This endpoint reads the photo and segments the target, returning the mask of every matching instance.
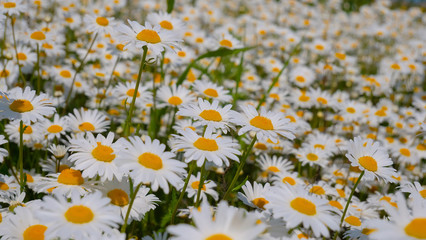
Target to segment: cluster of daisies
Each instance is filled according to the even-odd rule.
[[[213,240],[288,239],[426,239],[426,97],[425,74],[426,52],[426,15],[417,7],[404,9],[393,8],[390,0],[382,0],[355,8],[342,0],[265,1],[253,0],[222,1],[210,0],[156,1],[0,0],[0,234],[0,239],[112,239],[190,239]]]

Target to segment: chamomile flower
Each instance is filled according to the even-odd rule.
[[[4,223],[0,225],[0,235],[2,235],[2,239],[45,239],[45,232],[48,228],[48,226],[37,218],[31,208],[18,206],[13,209],[14,214],[9,214]]]
[[[245,204],[249,206],[254,208],[258,208],[264,210],[264,205],[268,203],[270,202],[265,198],[264,194],[268,192],[270,189],[270,185],[271,184],[267,183],[263,186],[259,183],[253,182],[253,186],[248,180],[242,187],[243,193],[239,192],[238,194],[238,198]]]
[[[216,99],[221,102],[229,102],[232,98],[228,93],[223,87],[209,81],[203,80],[204,81],[198,80],[196,81],[195,81],[193,86],[196,92],[200,95],[209,98]]]
[[[16,192],[19,190],[19,184],[17,184],[14,178],[6,175],[0,174],[0,202],[4,202],[4,200],[11,196]]]
[[[209,101],[198,98],[198,104],[192,104],[182,105],[179,110],[176,114],[182,116],[190,117],[195,120],[194,125],[195,127],[200,126],[206,126],[215,129],[221,129],[225,134],[228,132],[229,128],[233,128],[232,123],[232,115],[235,114],[233,110],[231,110],[232,106],[233,105],[229,104],[223,107],[219,107],[219,101],[215,100],[211,103]]]
[[[150,22],[145,22],[145,26],[141,25],[135,21],[128,20],[130,27],[124,24],[119,25],[114,29],[118,32],[117,39],[121,41],[127,45],[123,48],[125,49],[129,46],[139,49],[145,46],[155,54],[153,55],[160,55],[163,51],[167,49],[171,51],[175,51],[170,47],[180,48],[178,43],[182,41],[176,34],[170,31],[164,31],[160,25],[152,26]]]
[[[10,98],[11,102],[8,108],[13,112],[20,114],[20,117],[25,124],[29,124],[31,122],[35,122],[44,119],[45,116],[50,116],[55,112],[55,108],[51,106],[51,103],[48,98],[47,94],[41,94],[36,97],[36,91],[29,88],[31,87],[27,87],[23,90],[20,88],[15,88],[10,91],[9,100]],[[0,109],[5,111],[7,109]],[[1,107],[5,107],[2,104]]]
[[[111,200],[111,204],[120,207],[121,213],[122,218],[124,219],[128,210],[130,201],[130,188],[128,180],[124,179],[121,181],[114,179],[111,181],[104,182],[102,192]],[[130,212],[129,218],[129,222],[133,220],[140,221],[148,211],[155,209],[159,200],[154,194],[148,194],[150,189],[144,186],[141,186],[134,200],[132,208]]]
[[[69,123],[70,127],[74,133],[87,132],[99,133],[106,131],[106,130],[110,123],[109,122],[106,115],[96,109],[92,110],[84,110],[82,107],[80,110],[74,109],[73,112],[68,115]]]
[[[87,132],[85,137],[77,137],[70,140],[70,146],[69,151],[74,152],[69,156],[69,160],[75,164],[75,169],[82,170],[82,177],[92,178],[99,175],[102,181],[108,180],[111,181],[114,177],[120,181],[123,175],[116,163],[117,156],[120,154],[123,149],[119,141],[114,142],[114,132],[109,132],[106,138],[103,135],[99,134],[95,137],[91,132]]]
[[[277,142],[280,135],[291,140],[295,138],[292,132],[294,131],[294,126],[290,123],[290,119],[284,117],[281,112],[276,112],[268,111],[262,106],[259,114],[254,106],[250,105],[242,106],[243,114],[238,113],[234,114],[234,122],[238,125],[244,126],[239,130],[238,134],[241,135],[249,131],[254,131],[259,140],[267,140],[268,138],[273,142]]]
[[[299,149],[296,151],[296,155],[299,161],[304,165],[309,165],[311,166],[318,165],[324,168],[326,168],[329,163],[328,159],[330,155],[325,151],[320,148],[316,148],[313,146],[308,146]]]
[[[159,88],[157,92],[157,96],[161,102],[158,105],[158,107],[162,107],[167,106],[175,107],[183,105],[194,101],[195,98],[191,91],[184,87],[185,86],[180,86],[176,87],[175,83],[171,87],[167,86],[163,86]]]
[[[294,165],[289,161],[280,156],[275,156],[277,155],[270,156],[267,154],[262,154],[258,160],[258,162],[257,162],[259,166],[262,171],[261,176],[263,177],[267,177],[270,175],[275,175],[281,172],[290,172],[294,167]]]
[[[401,191],[404,192],[411,194],[409,196],[409,198],[411,198],[426,199],[426,187],[421,185],[420,183],[416,181],[416,182],[413,183],[409,182],[401,186]]]
[[[14,15],[18,15],[26,11],[27,9],[27,4],[22,0],[6,0],[1,2],[1,6],[0,10],[1,14],[4,14],[10,16]]]
[[[184,30],[184,23],[179,19],[173,17],[169,14],[167,13],[162,12],[158,13],[152,13],[148,14],[147,19],[150,23],[157,25],[160,25],[163,30],[167,31],[171,31],[175,32],[179,34]]]
[[[44,197],[40,207],[42,208],[37,211],[37,217],[44,223],[49,226],[45,233],[46,239],[57,238],[92,239],[100,239],[102,233],[107,233],[112,231],[112,228],[118,227],[118,224],[122,222],[118,207],[110,204],[110,199],[102,196],[101,192],[97,192],[81,197],[78,195],[72,195],[70,201],[64,196],[60,195],[48,196]]]
[[[189,163],[195,159],[197,166],[201,167],[205,160],[213,163],[218,166],[223,166],[221,165],[229,166],[229,162],[228,158],[235,161],[239,162],[237,155],[240,155],[242,153],[238,150],[238,144],[234,142],[229,138],[224,136],[220,138],[218,134],[213,134],[211,128],[207,127],[205,132],[203,136],[198,135],[195,131],[189,128],[177,132],[181,135],[174,135],[176,139],[175,145],[173,147],[172,151],[178,151],[183,149],[185,158],[185,162]]]
[[[219,203],[215,214],[213,214],[209,205],[205,202],[201,205],[201,209],[198,211],[192,211],[194,226],[187,224],[181,224],[167,227],[167,231],[174,236],[170,238],[175,240],[194,239],[243,239],[248,240],[255,239],[264,231],[266,226],[263,223],[257,224],[257,218],[252,214],[246,212],[245,210],[236,208],[228,205],[225,201]]]
[[[165,193],[169,193],[169,183],[176,188],[182,183],[181,175],[185,172],[185,166],[187,165],[174,159],[175,155],[171,152],[165,151],[166,146],[160,143],[158,139],[151,140],[151,137],[146,137],[144,142],[140,137],[129,137],[129,141],[122,141],[123,146],[125,149],[118,157],[117,162],[122,170],[128,174],[132,179],[135,185],[142,183],[150,183],[152,191],[157,191],[160,186]]]
[[[264,206],[266,209],[270,209],[275,217],[282,218],[287,222],[286,227],[290,229],[302,224],[304,228],[311,228],[315,236],[318,237],[323,236],[327,238],[330,236],[328,228],[332,230],[339,230],[338,217],[332,213],[333,209],[328,203],[328,201],[308,194],[308,192],[300,187],[290,187],[286,185],[280,185],[279,187],[275,187],[266,195],[266,199],[270,202]]]
[[[115,25],[114,18],[110,17],[98,16],[88,14],[84,16],[83,20],[86,24],[86,27],[89,32],[92,32],[100,34],[107,33],[111,33]]]
[[[200,199],[203,201],[207,201],[207,196],[211,196],[216,202],[218,199],[218,194],[214,189],[217,185],[214,181],[205,179],[203,186],[201,188]],[[186,190],[188,198],[193,198],[194,204],[195,202],[197,197],[198,189],[199,188],[201,175],[198,172],[197,176],[193,176],[192,174],[188,182],[188,186]],[[182,184],[181,189],[183,186]]]
[[[367,180],[371,180],[375,178],[379,179],[380,178],[388,182],[393,182],[393,179],[391,177],[396,171],[392,166],[393,163],[385,149],[381,147],[379,142],[374,142],[371,139],[365,140],[360,137],[356,137],[354,140],[350,140],[348,144],[348,152],[346,156],[354,167],[358,167],[362,170],[365,170],[365,177]]]
[[[46,134],[48,139],[52,141],[55,137],[60,140],[61,135],[65,135],[67,130],[68,130],[68,122],[66,117],[62,117],[62,119],[57,113],[54,117],[53,122],[50,121],[46,119],[44,121],[40,122],[40,129]]]

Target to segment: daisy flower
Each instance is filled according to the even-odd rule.
[[[40,208],[37,212],[38,218],[49,226],[45,233],[47,239],[58,238],[62,238],[67,239],[71,238],[76,239],[100,239],[103,232],[111,232],[111,228],[116,228],[122,220],[119,214],[119,207],[110,204],[110,198],[104,198],[100,192],[94,192],[96,193],[89,194],[81,198],[79,195],[72,195],[70,201],[63,195],[46,196],[40,204]]]
[[[240,209],[230,206],[224,201],[220,202],[214,215],[213,214],[210,207],[207,202],[203,202],[199,211],[192,211],[194,225],[185,224],[181,224],[173,226],[168,226],[167,231],[174,236],[169,239],[175,240],[198,239],[243,239],[248,240],[257,239],[259,235],[264,231],[266,226],[262,223],[258,224],[257,217],[253,214],[249,213],[242,209]]]
[[[241,155],[241,152],[238,150],[239,146],[238,144],[232,141],[232,139],[223,136],[221,137],[217,134],[213,134],[211,128],[207,127],[205,132],[203,136],[199,136],[195,131],[190,128],[183,130],[178,131],[179,135],[174,135],[176,138],[172,151],[178,151],[182,149],[185,151],[184,156],[187,163],[196,160],[197,166],[201,167],[206,159],[209,162],[213,162],[216,166],[221,166],[224,164],[229,167],[229,162],[228,158],[233,160],[239,162],[237,155]]]
[[[9,97],[11,101],[10,105],[8,105],[9,110],[16,113],[20,114],[20,118],[25,124],[29,124],[31,122],[37,122],[38,120],[42,120],[46,116],[50,116],[55,112],[55,108],[51,106],[51,102],[48,100],[48,96],[45,94],[41,94],[36,97],[36,91],[29,88],[31,87],[26,87],[24,90],[20,88],[15,88],[11,90]],[[6,111],[6,109],[0,109],[1,110]],[[5,105],[0,105],[2,107]]]
[[[201,188],[201,192],[200,196],[202,201],[207,201],[207,195],[211,196],[216,202],[218,199],[218,193],[213,189],[218,185],[213,181],[205,179],[203,186]],[[193,198],[194,203],[195,203],[200,182],[201,175],[200,171],[196,176],[191,175],[191,176],[188,182],[188,186],[189,186],[186,190],[188,198]],[[182,189],[184,185],[182,185],[180,189]]]
[[[217,41],[216,46],[229,49],[233,49],[240,48],[243,46],[241,42],[230,34],[228,33],[221,33],[223,34],[219,34],[219,38]]]
[[[303,224],[303,228],[312,228],[313,233],[317,238],[321,236],[328,238],[330,235],[328,228],[335,231],[339,229],[339,221],[338,216],[332,214],[333,208],[329,205],[327,200],[319,198],[309,194],[307,191],[300,187],[290,187],[287,185],[281,185],[270,189],[272,190],[266,194],[266,199],[270,202],[264,206],[266,209],[270,209],[275,217],[282,218],[287,222],[285,226],[289,229],[297,227],[299,224]]]
[[[68,122],[66,117],[62,117],[62,118],[57,114],[56,113],[52,122],[46,119],[39,124],[40,128],[40,130],[44,131],[45,135],[47,135],[48,140],[53,140],[56,136],[57,140],[61,138],[61,135],[65,135],[67,130],[68,130]]]
[[[238,194],[238,198],[245,204],[249,206],[254,208],[258,208],[264,210],[265,208],[264,209],[265,204],[269,203],[269,201],[265,198],[264,194],[268,192],[270,189],[270,184],[266,183],[264,187],[263,185],[259,183],[253,182],[253,186],[248,180],[242,187],[243,193],[239,192]]]
[[[174,18],[170,14],[162,12],[158,12],[160,13],[149,13],[147,17],[147,20],[151,23],[156,25],[160,25],[163,30],[168,31],[172,31],[180,35],[183,30],[185,25],[180,19]]]
[[[301,178],[299,178],[297,173],[293,172],[278,172],[275,177],[274,175],[271,180],[272,180],[274,186],[282,184],[286,185],[297,186],[299,185],[304,187],[305,183]]]
[[[385,149],[386,148],[381,147],[379,142],[375,141],[374,143],[372,139],[365,140],[360,137],[355,137],[354,140],[350,140],[347,147],[348,153],[345,155],[349,160],[354,167],[358,167],[362,170],[365,170],[365,178],[368,180],[372,180],[375,178],[381,178],[387,182],[393,182],[392,176],[396,171],[392,166],[393,163]]]
[[[121,213],[121,217],[124,219],[128,210],[129,205],[130,201],[130,187],[129,183],[127,179],[120,181],[114,179],[111,181],[106,181],[103,185],[102,192],[111,200],[111,204],[115,205],[120,207]],[[136,196],[131,209],[129,217],[129,223],[133,220],[140,221],[148,211],[152,210],[156,208],[157,204],[160,200],[153,194],[148,194],[150,189],[142,185]]]
[[[19,184],[17,184],[14,178],[6,175],[0,174],[0,202],[3,202],[19,190]]]
[[[39,220],[34,214],[31,208],[19,206],[13,209],[14,214],[10,214],[0,226],[0,233],[3,239],[45,239],[44,234],[48,227]]]
[[[106,115],[96,109],[92,110],[84,110],[82,107],[80,110],[74,109],[73,112],[68,115],[69,123],[71,129],[75,133],[83,132],[87,132],[100,133],[106,131],[108,126],[110,124]]]
[[[27,10],[27,7],[26,2],[25,4],[23,0],[5,0],[0,3],[2,7],[0,9],[0,13],[3,14],[10,16],[15,15],[19,15]]]
[[[409,198],[411,198],[426,199],[426,186],[423,186],[418,182],[417,181],[413,183],[409,182],[406,183],[401,186],[401,191],[404,192],[411,194],[409,196]]]
[[[268,111],[262,106],[259,114],[255,107],[251,105],[242,106],[244,114],[237,113],[233,115],[234,122],[238,125],[244,126],[239,130],[238,134],[241,135],[249,131],[254,131],[259,140],[266,140],[269,138],[272,142],[277,143],[279,135],[287,138],[291,140],[295,138],[294,134],[293,134],[295,127],[290,123],[290,119],[284,117],[284,115],[280,112],[274,112]]]
[[[158,105],[159,108],[167,106],[175,107],[183,105],[194,101],[195,98],[191,91],[184,87],[185,86],[180,86],[176,87],[175,83],[171,87],[167,86],[163,86],[159,88],[156,95],[160,101]]]
[[[369,235],[370,239],[384,239],[395,240],[404,239],[409,240],[422,239],[426,239],[426,228],[424,227],[426,224],[426,208],[424,204],[420,201],[414,201],[412,207],[413,208],[408,208],[405,200],[402,194],[397,194],[397,200],[398,208],[392,207],[390,206],[386,207],[386,211],[389,215],[389,220],[374,219],[369,221],[369,225],[374,226],[375,229],[376,230]]]
[[[215,129],[220,129],[226,134],[230,128],[235,128],[231,125],[232,123],[232,116],[235,114],[233,110],[231,110],[232,106],[233,105],[229,104],[224,107],[219,107],[219,101],[215,100],[211,103],[209,101],[198,98],[198,104],[190,104],[182,105],[179,110],[176,114],[182,116],[190,117],[195,120],[194,125],[195,127],[200,126],[206,126]]]
[[[97,16],[88,14],[84,16],[83,21],[85,22],[87,31],[97,33],[103,34],[106,33],[111,33],[115,24],[114,19],[115,18],[109,17]]]
[[[296,156],[300,162],[304,165],[309,165],[311,166],[318,165],[324,168],[326,168],[329,163],[329,159],[328,161],[330,155],[325,151],[320,148],[316,148],[313,146],[307,146],[302,148],[301,148],[296,151]]]
[[[115,134],[113,132],[109,132],[106,138],[103,135],[99,134],[95,137],[91,132],[87,132],[85,137],[77,137],[70,140],[70,146],[69,151],[74,152],[69,156],[69,160],[75,164],[75,169],[82,170],[82,177],[92,178],[99,175],[102,181],[108,180],[111,181],[114,177],[121,181],[123,174],[119,169],[116,163],[117,156],[120,154],[123,149],[119,141],[113,143]]]
[[[228,102],[232,100],[232,97],[230,96],[228,91],[223,88],[223,87],[209,81],[205,80],[198,80],[194,82],[193,86],[196,92],[200,95],[209,98],[216,99],[221,102]]]
[[[41,177],[34,185],[33,189],[37,192],[50,193],[57,194],[68,197],[72,195],[84,195],[98,188],[98,186],[94,185],[95,181],[88,181],[83,178],[81,172],[71,168],[62,170],[60,173],[55,173],[49,174],[45,177]]]
[[[139,49],[145,46],[155,54],[153,55],[159,55],[166,49],[174,51],[171,47],[179,48],[178,43],[182,41],[176,34],[170,31],[164,31],[160,25],[152,26],[150,22],[145,22],[145,26],[141,25],[135,21],[128,20],[130,27],[124,24],[119,25],[114,29],[118,32],[117,39],[127,45],[123,48],[126,49],[130,46]]]
[[[5,92],[1,92],[0,90],[0,119],[21,119],[22,116],[21,113],[13,111],[9,108],[10,104],[14,101],[9,98],[9,94]],[[0,71],[0,77],[2,74],[1,75],[2,70],[1,69]],[[1,68],[1,66],[0,64],[0,70]]]
[[[127,82],[125,83],[119,83],[113,90],[114,95],[117,96],[118,99],[122,101],[127,100],[127,103],[130,103],[132,99],[135,92],[136,82]],[[148,87],[139,86],[139,88],[136,94],[136,99],[135,104],[140,108],[142,108],[146,106],[146,104],[152,102],[152,94],[149,90],[148,92]]]
[[[294,167],[294,165],[289,161],[280,156],[275,156],[277,155],[270,156],[266,154],[262,154],[257,162],[259,166],[262,171],[261,176],[266,178],[271,175],[275,175],[281,172],[290,172]]]
[[[129,137],[129,141],[122,141],[123,146],[126,149],[118,156],[117,163],[121,169],[129,175],[135,185],[142,183],[150,183],[152,191],[157,191],[160,186],[165,193],[169,193],[169,183],[176,188],[182,183],[181,175],[186,172],[185,169],[186,164],[183,163],[174,159],[175,155],[173,153],[165,151],[166,146],[160,143],[158,139],[151,140],[151,137],[146,137],[144,142],[140,137]]]

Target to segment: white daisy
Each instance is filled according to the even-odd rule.
[[[80,110],[74,109],[73,112],[68,115],[69,123],[70,128],[76,133],[85,132],[89,132],[100,133],[105,131],[110,124],[106,115],[96,109],[92,110],[84,110],[82,107]]]
[[[265,208],[264,209],[265,204],[269,203],[269,201],[265,199],[264,193],[268,192],[270,187],[270,183],[266,183],[263,187],[261,183],[253,182],[253,186],[248,180],[242,187],[243,193],[239,192],[237,197],[247,205],[254,208],[258,208],[264,210]]]
[[[31,208],[18,206],[13,209],[14,214],[10,214],[0,226],[0,234],[2,237],[2,239],[24,239],[22,240],[31,239],[45,239],[45,232],[48,228],[48,226],[42,223],[34,214]]]

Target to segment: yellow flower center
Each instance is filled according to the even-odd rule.
[[[345,218],[345,222],[346,222],[351,225],[354,226],[361,226],[361,222],[359,218],[355,216],[350,216]]]
[[[358,159],[359,164],[367,170],[370,171],[374,172],[377,171],[378,167],[377,166],[377,162],[373,157],[369,156],[363,156]]]
[[[158,155],[152,153],[146,152],[145,152],[138,157],[138,162],[143,166],[150,169],[157,170],[162,169],[163,165],[162,160]]]
[[[426,227],[425,229],[426,223],[426,218],[415,218],[408,224],[407,225],[404,229],[407,235],[420,239],[425,239],[426,237]]]
[[[65,78],[71,78],[72,76],[70,71],[66,70],[62,70],[61,72],[60,70],[60,74],[59,72],[60,76],[61,76]]]
[[[203,92],[203,93],[208,96],[211,97],[218,97],[218,93],[215,89],[209,88],[207,89]]]
[[[308,153],[306,156],[309,161],[317,161],[319,159],[318,155],[317,155],[313,153]]]
[[[318,102],[325,105],[329,102],[324,98],[320,97],[319,97],[317,98],[317,102]]]
[[[224,39],[219,42],[220,45],[225,47],[232,48],[233,45],[231,41]]]
[[[297,183],[296,182],[292,177],[284,177],[282,180],[283,183],[285,183],[289,184],[293,186]]]
[[[316,205],[310,201],[304,198],[298,197],[297,197],[290,202],[290,206],[295,210],[303,214],[307,215],[312,216],[316,214]]]
[[[28,58],[27,57],[25,53],[18,53],[17,56],[18,60],[20,60],[24,61]]]
[[[5,182],[0,182],[0,190],[1,190],[5,191],[9,189],[9,188],[8,184],[4,183]]]
[[[173,96],[168,99],[168,103],[172,105],[177,106],[181,104],[183,103],[181,102],[183,102],[181,98],[176,96]]]
[[[298,76],[294,79],[297,81],[301,83],[305,82],[305,78],[302,76]]]
[[[194,181],[191,185],[191,186],[193,189],[197,189],[198,190],[200,182],[198,181]],[[204,183],[201,189],[201,190],[206,191],[206,187]]]
[[[405,156],[406,157],[410,157],[411,154],[409,149],[405,148],[401,148],[400,151],[401,155]]]
[[[329,204],[332,206],[337,208],[341,210],[343,209],[343,207],[338,201],[334,201],[333,200],[329,201]]]
[[[61,164],[59,167],[59,172],[62,172],[63,170],[70,169],[70,167],[69,166],[65,164]]]
[[[2,71],[4,70],[0,70],[0,77],[6,78],[7,77],[10,75],[10,72],[7,70]]]
[[[426,199],[426,189],[419,191],[420,195],[424,198]]]
[[[24,129],[25,129],[23,133],[25,134],[29,134],[33,133],[32,127],[27,125],[23,125]]]
[[[104,27],[109,25],[109,20],[107,18],[103,17],[97,17],[96,19],[96,23],[99,25]]]
[[[46,39],[46,37],[44,33],[40,31],[35,31],[37,32],[33,32],[30,36],[30,38],[36,40],[41,41]]]
[[[143,30],[137,34],[136,38],[141,41],[144,41],[148,43],[155,44],[161,42],[161,39],[157,32],[153,30],[147,29],[145,29]]]
[[[336,190],[340,197],[344,198],[346,195],[345,191],[342,189],[336,189]]]
[[[173,30],[173,24],[170,22],[166,20],[164,20],[160,22],[160,26],[165,29],[169,30]]]
[[[88,223],[92,221],[94,217],[94,214],[91,209],[85,206],[81,205],[71,206],[65,213],[65,216],[66,220],[72,223],[77,224],[83,224]]]
[[[114,160],[116,156],[117,155],[113,154],[114,150],[110,147],[105,145],[103,145],[99,142],[97,142],[97,146],[92,150],[92,155],[96,160],[104,162],[110,162]]]
[[[49,133],[58,133],[62,131],[64,129],[59,125],[52,125],[48,127],[47,130]]]
[[[16,7],[16,3],[12,2],[5,2],[4,4],[3,2],[4,8],[15,8]]]
[[[356,111],[353,107],[349,107],[345,110],[348,110],[346,111],[352,114],[356,112]]]
[[[180,57],[185,57],[186,55],[187,54],[183,51],[179,51],[178,53],[177,51],[177,55]]]
[[[193,144],[194,146],[199,149],[205,151],[217,151],[219,148],[217,144],[216,140],[212,139],[208,139],[203,137],[199,137]]]
[[[310,190],[309,192],[312,193],[319,195],[323,195],[325,194],[325,190],[320,186],[313,186]]]
[[[268,118],[261,116],[256,116],[250,120],[250,124],[255,127],[264,130],[273,130],[274,128],[271,120]]]
[[[268,149],[266,145],[262,143],[257,143],[253,146],[256,148],[262,150],[267,150]]]
[[[126,93],[127,96],[132,97],[133,97],[134,93],[135,93],[135,89],[131,88],[133,89],[129,89]],[[137,91],[136,96],[139,97],[140,95],[139,91],[138,93]]]
[[[94,125],[92,123],[88,122],[84,122],[82,123],[77,127],[82,131],[94,131],[95,129]]]
[[[30,101],[23,99],[16,99],[18,100],[14,100],[9,106],[10,110],[21,113],[32,111],[34,108]]]
[[[280,172],[280,170],[275,166],[271,166],[266,169],[272,172]]]
[[[122,207],[128,205],[129,203],[129,198],[128,194],[124,191],[120,189],[113,189],[107,193],[107,196],[111,199],[111,203],[118,206]]]
[[[219,234],[214,234],[204,239],[207,240],[233,240],[232,238],[224,234],[218,233]]]
[[[31,225],[30,227],[26,228],[24,232],[23,233],[23,239],[26,240],[44,240],[44,232],[46,231],[47,227],[43,225],[38,224],[36,225]]]
[[[314,47],[318,50],[324,50],[324,46],[322,45],[317,45]]]
[[[299,101],[306,102],[310,100],[310,97],[305,95],[301,95],[299,98]]]
[[[264,209],[264,205],[268,204],[270,202],[264,198],[260,197],[261,198],[256,198],[252,200],[252,203],[258,207],[262,209]]]
[[[366,235],[370,235],[371,233],[376,231],[376,229],[364,228],[361,232]]]
[[[27,182],[31,182],[30,183],[34,182],[34,180],[32,176],[30,174],[26,173]]]
[[[315,143],[314,148],[319,148],[323,150],[325,149],[325,145],[320,144],[316,144]]]
[[[214,110],[203,110],[199,115],[199,116],[208,121],[214,121],[218,122],[222,120],[221,114],[218,111]]]
[[[64,169],[60,174],[58,177],[57,182],[67,185],[80,185],[84,183],[84,180],[80,171],[72,169]]]

